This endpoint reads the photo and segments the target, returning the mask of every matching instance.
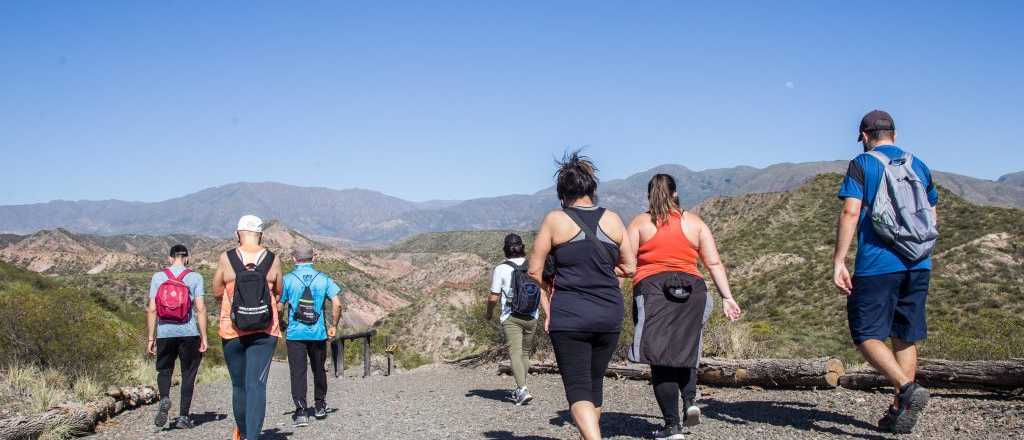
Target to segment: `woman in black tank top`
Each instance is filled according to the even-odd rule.
[[[553,295],[543,301],[547,318],[546,328],[549,332],[573,418],[584,440],[601,439],[599,423],[604,374],[617,346],[624,314],[623,300],[618,276],[631,276],[635,269],[635,255],[631,252],[623,223],[617,214],[595,205],[597,182],[594,165],[577,151],[566,155],[561,162],[557,175],[557,190],[563,209],[550,212],[544,218],[529,259],[529,275],[541,283],[545,261],[550,253],[553,257],[555,269]]]

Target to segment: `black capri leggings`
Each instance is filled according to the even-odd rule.
[[[550,336],[569,405],[582,401],[592,402],[596,408],[603,405],[603,379],[609,362],[617,346],[619,336],[619,332],[609,333],[553,331]]]

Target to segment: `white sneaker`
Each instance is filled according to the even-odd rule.
[[[699,407],[695,405],[692,405],[686,408],[684,422],[684,426],[691,427],[698,425],[701,421],[701,411]]]
[[[518,406],[524,405],[528,403],[533,400],[533,396],[529,394],[529,393],[526,387],[522,387],[516,391],[515,405]]]

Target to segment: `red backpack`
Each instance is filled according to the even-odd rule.
[[[192,307],[192,302],[190,294],[190,290],[183,280],[192,271],[186,267],[176,278],[168,268],[163,271],[167,278],[159,287],[156,294],[155,299],[157,317],[163,322],[176,323],[187,323],[190,319],[190,315]]]

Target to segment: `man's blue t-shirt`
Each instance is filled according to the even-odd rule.
[[[890,249],[890,246],[876,236],[869,214],[884,173],[884,166],[880,161],[865,152],[856,157],[850,163],[838,195],[839,199],[854,198],[859,199],[863,202],[858,225],[858,249],[855,264],[855,276],[869,276],[913,270],[931,270],[931,257],[916,261],[907,260]],[[911,166],[928,191],[928,198],[932,206],[937,206],[938,196],[929,168],[915,156]],[[895,145],[881,145],[873,150],[883,153],[891,159],[898,159],[906,153]]]
[[[289,321],[286,334],[287,340],[326,340],[327,336],[323,306],[326,299],[333,299],[341,292],[341,288],[327,275],[314,269],[311,263],[297,264],[292,272],[284,276],[284,286],[280,302],[288,305],[288,315]],[[312,326],[292,319],[295,309],[304,293],[306,285],[309,285],[314,301],[314,305],[320,316],[318,322]]]

